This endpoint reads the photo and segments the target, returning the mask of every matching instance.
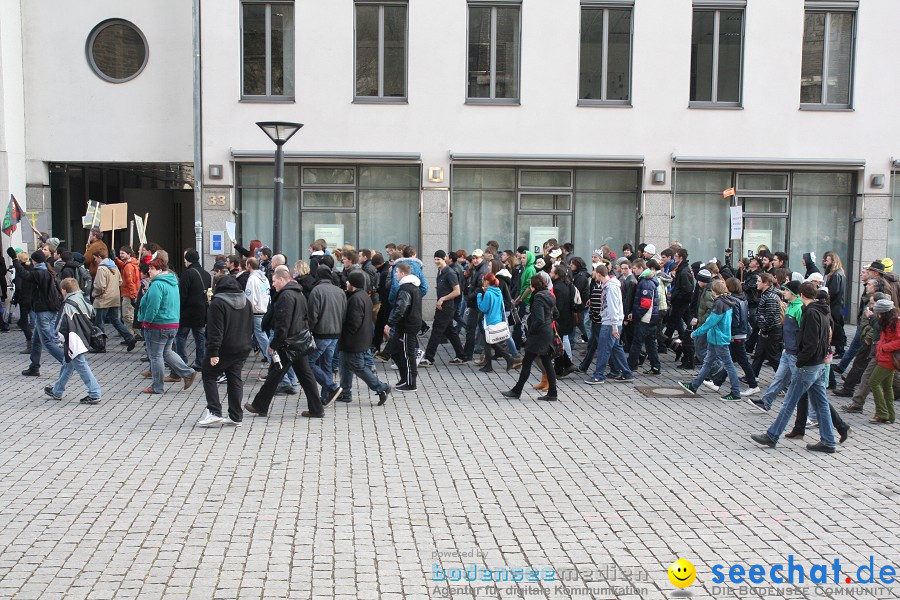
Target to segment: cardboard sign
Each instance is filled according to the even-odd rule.
[[[100,231],[112,231],[127,228],[128,224],[127,213],[127,203],[119,203],[115,204],[104,204],[100,206]]]
[[[735,240],[741,239],[743,236],[743,212],[741,206],[730,206],[731,220],[731,235],[730,239]]]
[[[146,222],[140,215],[134,214],[134,219],[135,229],[137,233],[139,241],[142,245],[147,243],[146,232]]]
[[[83,229],[91,229],[100,225],[101,219],[100,210],[103,205],[102,203],[91,200],[89,200],[87,206],[87,212],[82,218]]]

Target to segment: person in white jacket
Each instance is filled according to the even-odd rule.
[[[268,309],[270,300],[270,285],[266,276],[259,268],[259,261],[253,257],[247,259],[246,264],[249,274],[244,292],[251,306],[253,315],[253,333],[263,357],[267,356],[269,344],[268,337],[262,332],[262,320]]]
[[[608,363],[612,361],[612,381],[620,383],[634,382],[634,376],[628,365],[620,339],[625,313],[622,305],[621,284],[615,277],[610,275],[609,270],[605,265],[600,265],[596,271],[603,290],[600,332],[597,337],[597,350],[598,354],[595,372],[591,378],[584,380],[589,384],[600,384],[607,380],[605,372]]]

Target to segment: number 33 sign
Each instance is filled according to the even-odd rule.
[[[207,197],[207,206],[219,206],[223,207],[227,205],[227,196],[223,194],[222,195],[216,194],[208,194]]]

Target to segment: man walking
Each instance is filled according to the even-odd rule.
[[[251,336],[253,317],[251,306],[236,279],[229,274],[217,279],[214,295],[209,307],[206,328],[206,345],[205,354],[207,358],[202,367],[202,380],[208,406],[197,424],[203,428],[219,424],[241,426],[243,415],[241,404],[243,393],[242,369],[252,347]],[[223,417],[217,382],[223,373],[227,382],[228,418]]]
[[[97,326],[103,329],[106,322],[110,322],[126,343],[129,352],[135,348],[136,338],[122,322],[120,316],[122,278],[117,266],[107,255],[105,246],[96,250],[92,258],[97,267],[95,273],[93,284],[92,299],[96,314],[95,321]]]
[[[380,381],[366,363],[373,326],[373,304],[365,290],[368,282],[366,273],[360,269],[348,273],[348,296],[346,313],[338,343],[338,347],[342,354],[340,366],[340,388],[344,391],[338,400],[345,402],[352,402],[352,386],[354,374],[365,382],[379,397],[379,407],[385,403],[391,390],[390,386]]]
[[[397,264],[394,271],[399,288],[388,323],[385,327],[385,334],[390,336],[390,329],[394,328],[394,335],[399,338],[391,357],[398,366],[400,380],[394,389],[401,392],[417,391],[416,382],[417,371],[416,356],[417,334],[421,327],[422,319],[422,308],[419,278],[412,274],[410,264],[405,262]]]
[[[54,385],[47,385],[43,392],[53,400],[62,400],[66,385],[74,371],[78,373],[87,388],[88,394],[80,400],[80,404],[91,405],[99,404],[101,397],[101,387],[94,376],[86,359],[91,331],[91,322],[94,312],[93,307],[88,303],[74,278],[64,278],[59,285],[65,295],[58,316],[55,333],[62,336],[64,340],[65,354],[58,378]]]
[[[603,294],[603,307],[601,317],[602,322],[597,339],[597,349],[598,353],[594,376],[584,381],[590,385],[603,383],[606,379],[605,370],[609,361],[613,360],[613,371],[620,373],[612,378],[612,381],[624,383],[633,382],[635,378],[628,364],[621,342],[621,333],[624,316],[624,310],[622,306],[621,285],[616,277],[610,275],[609,270],[604,264],[596,269],[597,276],[602,286]]]
[[[269,281],[259,269],[259,263],[257,259],[251,257],[246,260],[247,271],[249,272],[244,289],[245,294],[250,304],[252,310],[253,324],[252,333],[263,356],[268,357],[269,337],[263,333],[262,323],[270,304],[270,288]]]
[[[308,308],[309,327],[315,339],[317,349],[308,358],[317,382],[321,388],[321,405],[326,406],[340,396],[342,390],[333,380],[332,362],[336,350],[347,308],[347,301],[345,293],[331,282],[330,270],[321,265],[316,272],[318,280],[309,295]]]
[[[32,336],[32,347],[30,357],[30,366],[21,373],[26,376],[40,376],[40,369],[42,348],[60,363],[64,363],[64,356],[56,341],[57,339],[54,328],[57,313],[62,303],[62,296],[52,275],[45,264],[46,257],[42,251],[35,251],[31,256],[33,268],[29,271],[23,268],[12,248],[8,248],[7,253],[12,257],[17,276],[17,285],[30,287],[32,300],[31,309],[34,315],[34,328]]]
[[[424,367],[433,366],[438,346],[445,341],[449,341],[455,353],[455,357],[450,364],[461,364],[464,360],[464,349],[458,334],[453,326],[453,320],[460,295],[460,286],[456,271],[447,264],[447,253],[443,250],[437,250],[434,255],[434,261],[438,271],[436,284],[437,302],[429,341],[426,347],[424,358],[419,364]]]
[[[183,255],[185,269],[179,282],[179,286],[181,305],[181,317],[179,329],[175,341],[175,351],[187,364],[186,343],[189,334],[193,334],[195,345],[195,362],[190,366],[196,370],[201,370],[204,360],[206,341],[206,334],[205,330],[209,300],[212,284],[211,275],[202,268],[198,251],[190,247]]]
[[[830,307],[827,301],[816,300],[817,288],[813,282],[805,282],[800,287],[799,292],[804,306],[800,323],[799,341],[795,371],[780,412],[775,421],[765,433],[752,435],[751,439],[760,445],[775,448],[782,434],[786,428],[802,395],[808,392],[809,400],[815,404],[821,439],[817,444],[807,444],[807,450],[834,454],[836,442],[825,387],[824,373],[825,369],[825,361],[830,343]]]

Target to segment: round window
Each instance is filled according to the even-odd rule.
[[[110,19],[99,24],[92,30],[87,43],[87,58],[94,72],[103,79],[116,84],[128,81],[139,75],[148,61],[148,49],[145,37],[137,27],[128,21],[117,19]]]

